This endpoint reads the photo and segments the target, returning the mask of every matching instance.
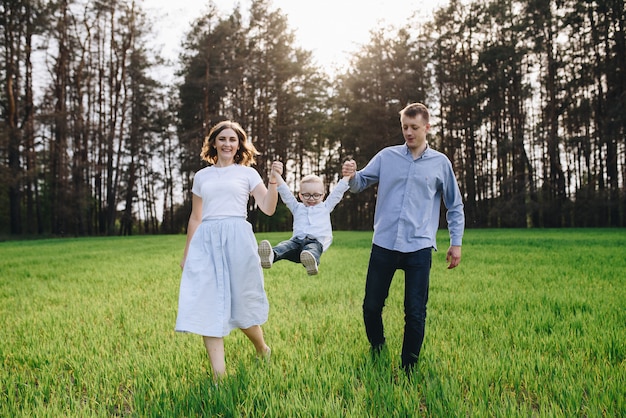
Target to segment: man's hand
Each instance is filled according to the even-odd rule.
[[[345,161],[342,166],[342,177],[348,177],[352,178],[354,175],[356,171],[356,162],[352,159]]]
[[[461,258],[461,246],[450,246],[447,252],[446,256],[446,260],[449,264],[447,269],[452,269],[456,267],[460,264]]]

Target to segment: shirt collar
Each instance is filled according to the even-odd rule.
[[[429,152],[430,148],[429,144],[430,143],[426,142],[426,147],[424,150],[416,159],[419,159],[426,155]],[[407,155],[411,157],[412,159],[412,155],[408,145],[404,144],[405,150],[405,155]]]

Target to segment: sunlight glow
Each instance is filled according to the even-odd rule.
[[[415,24],[413,16],[416,12],[426,20],[434,10],[447,4],[447,0],[430,0],[425,4],[407,0],[364,0],[357,3],[339,0],[318,0],[314,2],[303,2],[291,0],[275,0],[270,4],[273,10],[279,9],[287,16],[290,27],[294,30],[297,45],[313,53],[314,61],[329,72],[346,66],[350,55],[368,41],[370,31],[376,28],[392,25],[399,27]],[[208,0],[186,0],[182,1],[162,0],[144,0],[143,3],[149,15],[157,20],[158,38],[155,42],[163,46],[163,53],[174,60],[180,51],[180,43],[190,22],[206,12]],[[213,0],[218,9],[226,15],[232,11],[237,3],[241,3],[242,12],[246,13],[250,6],[251,1]]]

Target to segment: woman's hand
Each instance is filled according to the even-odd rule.
[[[270,181],[274,180],[275,182],[279,177],[282,178],[283,171],[284,167],[283,168],[283,163],[279,161],[273,161],[271,167],[271,176]]]

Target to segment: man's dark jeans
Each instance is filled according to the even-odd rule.
[[[405,320],[404,337],[401,358],[403,368],[408,371],[417,363],[425,333],[426,307],[428,299],[429,278],[432,261],[432,248],[427,248],[409,253],[403,253],[383,248],[374,244],[371,251],[366,281],[365,295],[363,305],[363,313],[365,326],[368,339],[373,349],[377,350],[384,345],[385,341],[382,313],[394,274],[399,269],[405,271],[405,291],[404,302]]]

